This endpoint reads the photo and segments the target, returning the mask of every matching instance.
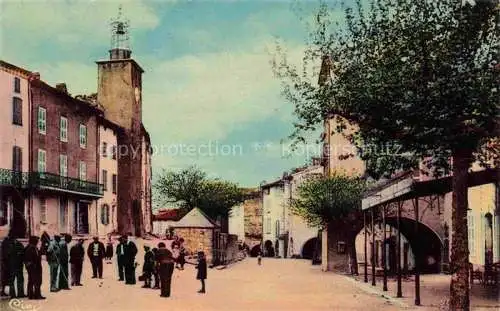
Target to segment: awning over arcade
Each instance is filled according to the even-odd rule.
[[[364,210],[385,204],[417,198],[431,195],[444,194],[452,191],[452,177],[450,176],[424,181],[419,181],[411,172],[407,172],[367,192],[362,200],[362,209]],[[498,182],[500,174],[500,169],[486,169],[480,171],[470,172],[468,178],[468,186],[472,187],[485,184]]]

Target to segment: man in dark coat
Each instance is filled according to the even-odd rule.
[[[24,261],[28,274],[28,295],[29,299],[46,299],[41,294],[42,275],[42,271],[41,256],[40,251],[37,246],[39,239],[35,236],[30,237],[28,246],[25,248],[24,257]]]
[[[10,278],[9,261],[8,259],[9,255],[9,250],[11,247],[11,241],[10,234],[9,234],[2,240],[1,245],[1,268],[0,266],[1,281],[0,279],[1,284],[0,295],[2,296],[6,296],[5,287],[9,285]]]
[[[158,245],[157,258],[158,271],[160,277],[161,297],[170,297],[171,282],[172,276],[174,269],[174,260],[171,252],[167,249],[165,244],[161,241]]]
[[[58,284],[59,289],[70,290],[69,285],[69,272],[68,265],[69,257],[68,246],[72,239],[71,235],[65,234],[59,243],[60,253],[59,257],[60,267],[59,280]]]
[[[71,247],[70,252],[70,259],[69,261],[71,265],[71,286],[82,286],[81,281],[81,277],[84,258],[85,253],[83,245],[84,239],[79,239],[77,243]]]
[[[24,247],[17,239],[11,237],[10,241],[11,241],[8,253],[8,267],[10,274],[9,291],[11,298],[21,298],[26,297],[24,293],[24,277],[23,273]],[[16,293],[15,282],[17,286],[17,296]]]
[[[123,237],[120,237],[118,246],[117,244],[116,253],[119,278],[119,281],[124,281],[125,261],[125,245]]]
[[[89,258],[91,262],[92,266],[93,275],[92,278],[97,278],[98,276],[101,280],[102,279],[103,267],[103,259],[105,255],[105,250],[104,245],[103,243],[99,241],[98,237],[97,236],[93,238],[93,242],[89,244],[89,246],[87,252]]]
[[[125,280],[126,284],[136,284],[135,271],[135,257],[137,253],[137,248],[134,242],[130,240],[127,236],[124,236],[124,240],[125,244],[124,248],[125,270]]]

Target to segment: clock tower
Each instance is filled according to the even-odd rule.
[[[144,231],[141,202],[141,182],[143,178],[141,165],[143,152],[142,99],[142,75],[144,71],[136,61],[131,58],[132,53],[129,46],[129,21],[123,18],[120,6],[118,16],[111,20],[111,47],[109,51],[109,59],[97,61],[98,69],[97,103],[103,109],[105,118],[121,127],[122,131],[118,134],[117,159],[118,163],[117,196],[118,200],[117,211],[117,217],[118,229],[120,233],[131,233],[140,236]]]

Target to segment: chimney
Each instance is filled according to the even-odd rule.
[[[57,84],[56,85],[56,89],[62,92],[67,94],[67,88],[65,83],[59,83]]]
[[[40,80],[40,73],[38,72],[32,72],[32,73],[30,77],[31,80]]]

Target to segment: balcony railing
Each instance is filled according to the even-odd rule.
[[[28,173],[5,169],[0,168],[0,185],[5,186],[11,186],[19,188],[26,188],[28,185]]]
[[[104,189],[103,184],[96,183],[58,175],[49,173],[33,172],[29,173],[10,170],[0,168],[0,185],[5,186],[12,186],[18,188],[51,188],[62,191],[71,192],[75,192],[89,195],[102,196]]]
[[[77,192],[95,195],[102,196],[104,190],[102,184],[86,181],[54,174],[37,172],[31,172],[30,175],[30,183],[32,187],[40,188],[47,187],[58,189],[65,191]]]

